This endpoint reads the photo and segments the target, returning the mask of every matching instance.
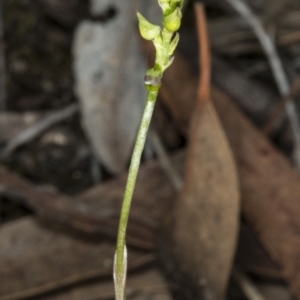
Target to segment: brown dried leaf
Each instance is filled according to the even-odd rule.
[[[286,158],[274,148],[271,144],[245,117],[234,105],[226,95],[214,87],[212,91],[212,98],[234,155],[237,165],[241,187],[242,211],[245,217],[257,232],[262,244],[269,253],[274,261],[280,266],[282,275],[287,281],[295,297],[300,300],[300,288],[299,269],[300,253],[299,249],[300,241],[300,224],[299,220],[300,210],[299,198],[300,192],[300,177]],[[184,132],[192,111],[192,107],[196,94],[196,79],[191,73],[186,63],[176,53],[176,59],[165,75],[165,83],[162,87],[164,94],[163,100],[170,109],[179,126]],[[185,88],[186,94],[178,93],[177,88],[172,82],[180,82]]]
[[[110,236],[115,235],[122,196],[127,175],[125,174],[116,179],[97,186],[76,197],[72,200],[63,195],[56,194],[38,189],[26,181],[6,171],[2,168],[0,174],[0,186],[9,186],[14,195],[25,197],[25,201],[42,213],[52,217],[48,223],[39,223],[32,217],[9,223],[0,229],[0,300],[15,300],[28,295],[39,295],[44,292],[51,291],[93,278],[112,274],[112,261],[116,245],[106,241],[100,233],[105,233]],[[174,192],[158,162],[151,161],[142,166],[138,177],[133,209],[130,218],[128,236],[128,243],[136,244],[137,239],[145,238],[143,244],[153,246],[156,231],[159,223],[169,206],[169,199],[174,198]],[[84,231],[90,231],[90,225],[94,226],[94,231],[97,235],[82,235],[78,232],[57,224],[54,218],[61,219],[72,227],[78,228]],[[181,170],[184,155],[180,154],[172,158],[173,164]],[[141,237],[139,231],[145,227],[151,236],[145,234]],[[141,252],[130,250],[131,255],[140,257]],[[106,223],[110,220],[105,217],[114,217],[115,223]],[[129,260],[129,270],[133,265]],[[94,221],[97,216],[98,223]]]
[[[54,226],[46,228],[37,223],[34,219],[29,217],[2,226],[0,233],[1,244],[0,247],[1,266],[0,275],[0,300],[15,300],[37,295],[82,281],[99,277],[108,276],[112,274],[113,255],[115,251],[115,247],[114,243],[109,242],[102,238],[97,243],[83,239],[80,235],[69,234]],[[130,250],[131,260],[137,259],[141,257],[142,253],[137,251]]]
[[[236,158],[239,174],[241,179],[242,205],[242,210],[245,217],[252,225],[258,233],[262,243],[274,260],[281,268],[282,275],[289,283],[290,287],[297,299],[300,299],[300,282],[298,274],[299,270],[300,252],[299,253],[300,238],[299,231],[300,227],[299,216],[300,212],[299,197],[300,191],[299,186],[300,178],[298,173],[293,168],[288,160],[274,148],[268,140],[244,118],[222,93],[215,91],[214,99],[221,119]]]
[[[199,109],[194,113],[192,131],[188,153],[185,183],[182,193],[171,215],[168,227],[171,241],[163,246],[164,260],[171,254],[174,263],[170,272],[174,273],[185,291],[192,292],[196,300],[201,294],[204,299],[221,299],[224,295],[231,268],[235,248],[238,225],[238,211],[239,203],[237,179],[233,161],[228,145],[212,105],[208,103],[200,113]],[[165,265],[171,265],[168,260]],[[187,299],[191,298],[186,294]]]
[[[198,100],[193,112],[192,121],[189,138],[184,186],[179,198],[170,214],[165,238],[162,242],[162,261],[170,274],[177,282],[182,289],[182,299],[194,299],[217,300],[223,299],[229,277],[236,244],[239,215],[239,196],[236,170],[230,149],[221,125],[209,97],[209,55],[206,36],[203,10],[197,10],[200,23],[201,37],[202,78],[198,93]]]
[[[122,201],[125,183],[127,178],[127,173],[113,180],[101,184],[86,191],[74,199],[67,196],[38,188],[26,180],[3,167],[0,167],[0,186],[2,193],[6,193],[9,197],[33,209],[40,215],[65,224],[70,227],[88,234],[104,234],[115,237],[118,225],[120,208]],[[137,181],[137,185],[134,197],[135,204],[132,209],[127,238],[129,245],[134,245],[146,249],[152,249],[154,244],[154,234],[153,230],[159,226],[159,222],[165,210],[168,205],[168,201],[162,201],[169,198],[173,195],[173,191],[157,161],[149,161],[141,167]],[[174,155],[173,163],[181,169],[183,154]]]
[[[237,249],[236,262],[238,265],[244,272],[265,277],[274,278],[282,278],[280,272],[280,268],[273,262],[268,254],[257,237],[253,229],[245,224],[243,224],[240,229],[238,245]]]

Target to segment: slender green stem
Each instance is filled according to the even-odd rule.
[[[137,136],[130,165],[129,172],[124,195],[121,212],[118,234],[117,241],[116,266],[116,270],[117,274],[121,274],[123,272],[124,258],[124,252],[126,233],[127,224],[135,185],[140,163],[141,156],[143,151],[146,138],[149,126],[152,116],[154,108],[158,93],[159,88],[148,92],[147,97],[146,104]]]
[[[139,22],[139,27],[141,35],[147,40],[152,40],[156,50],[156,57],[154,67],[147,70],[144,80],[146,88],[148,91],[146,104],[137,136],[132,157],[122,205],[117,241],[117,248],[114,263],[114,273],[116,300],[125,300],[125,290],[127,262],[126,237],[126,232],[130,209],[141,157],[144,147],[148,130],[153,112],[159,89],[161,85],[161,80],[164,72],[172,62],[174,57],[172,56],[179,41],[179,34],[175,32],[179,29],[181,23],[183,0],[157,0],[163,11],[163,28],[157,25],[151,23],[138,12],[137,15]]]

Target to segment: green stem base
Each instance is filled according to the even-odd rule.
[[[126,231],[129,215],[131,204],[137,176],[140,164],[141,157],[144,147],[148,130],[152,116],[153,112],[159,89],[160,88],[152,89],[148,90],[146,104],[137,136],[131,160],[128,176],[121,211],[120,221],[119,225],[117,241],[116,260],[116,276],[121,278],[124,271],[123,269],[124,263],[124,251],[126,236]]]

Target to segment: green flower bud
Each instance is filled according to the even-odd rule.
[[[169,46],[168,55],[171,56],[174,52],[178,44],[179,40],[179,35],[177,32],[175,36],[172,40]]]
[[[149,21],[138,12],[137,11],[137,15],[139,23],[139,30],[142,37],[146,40],[152,40],[156,37],[160,35],[161,30],[160,26],[150,23]]]
[[[172,13],[167,16],[165,16],[163,20],[163,24],[166,29],[167,30],[171,32],[176,32],[180,27],[181,23],[182,13],[179,7],[177,7]]]
[[[158,2],[163,11],[164,12],[168,10],[168,8],[169,10],[171,6],[170,5],[170,1],[172,0],[158,0]]]

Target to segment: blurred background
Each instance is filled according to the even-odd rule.
[[[128,235],[129,257],[127,299],[281,300],[300,299],[300,108],[299,103],[300,77],[300,2],[296,0],[206,0],[202,2],[205,8],[212,66],[210,109],[197,107],[199,72],[199,46],[193,1],[185,0],[180,40],[174,62],[164,77],[143,156],[131,213]],[[156,0],[0,0],[0,300],[42,299],[49,300],[81,300],[114,299],[112,268],[118,218],[130,159],[145,100],[144,73],[153,62],[153,45],[140,39],[135,12],[140,11],[155,24],[161,23],[161,11]],[[194,130],[190,129],[190,120],[202,119]]]

